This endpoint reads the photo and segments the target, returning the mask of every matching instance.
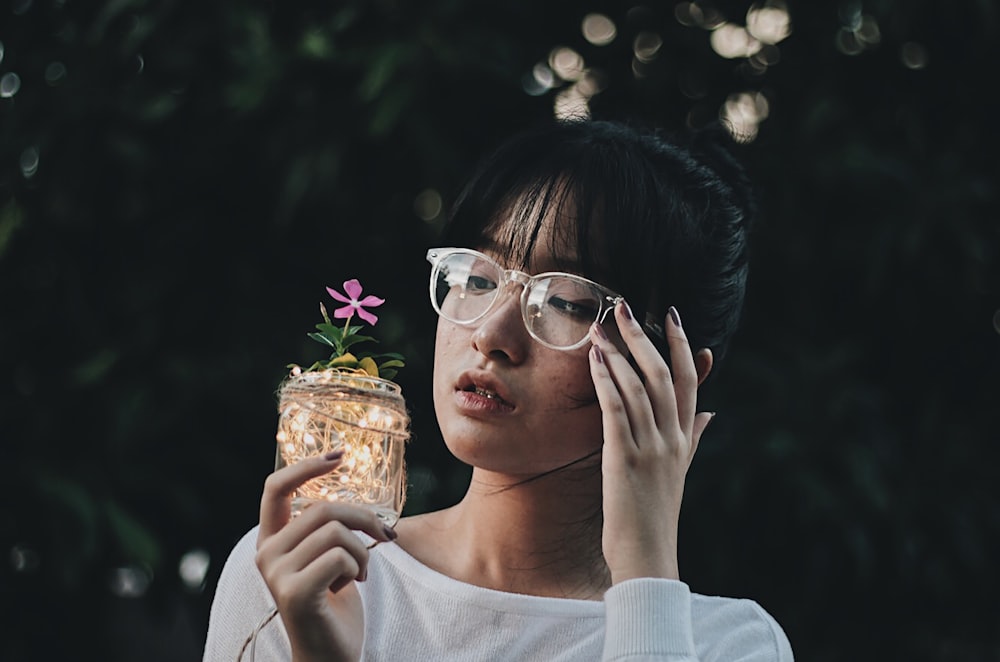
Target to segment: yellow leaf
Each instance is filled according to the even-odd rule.
[[[379,377],[379,372],[378,367],[375,361],[370,357],[364,357],[359,363],[359,367],[373,377]]]
[[[342,366],[354,366],[358,365],[358,360],[352,353],[347,353],[330,361],[329,364],[331,367]]]

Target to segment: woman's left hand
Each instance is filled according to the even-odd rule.
[[[620,334],[636,368],[596,324],[591,330],[590,368],[602,412],[604,443],[602,454],[603,498],[603,523],[602,546],[613,584],[637,577],[657,577],[679,579],[677,556],[678,523],[686,474],[702,434],[713,414],[696,412],[698,377],[693,354],[675,309],[667,317],[665,326],[673,371],[669,367],[623,302],[614,311]]]

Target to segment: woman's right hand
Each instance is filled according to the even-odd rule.
[[[372,511],[351,504],[330,502],[312,504],[293,520],[290,516],[291,499],[295,489],[310,479],[332,471],[341,461],[341,454],[331,454],[290,465],[272,473],[265,482],[261,504],[256,563],[275,601],[291,643],[293,659],[299,662],[315,660],[356,660],[360,658],[364,637],[364,617],[362,604],[354,580],[363,581],[367,576],[368,550],[354,531],[363,531],[377,541],[386,542],[395,538],[395,532],[385,526]]]

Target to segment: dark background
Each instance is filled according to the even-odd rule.
[[[184,3],[166,0],[13,0],[0,3],[0,319],[0,660],[199,660],[215,581],[232,543],[255,522],[261,483],[273,464],[275,389],[288,363],[320,359],[324,350],[308,338],[326,287],[355,276],[386,301],[376,335],[410,360],[398,377],[413,414],[408,512],[448,505],[460,495],[468,472],[449,460],[434,424],[429,387],[434,316],[426,300],[424,249],[434,244],[441,219],[415,201],[450,200],[477,155],[513,130],[553,114],[554,99],[573,84],[526,93],[533,68],[561,45],[577,51],[603,88],[589,100],[594,117],[637,117],[674,129],[715,119],[731,94],[760,93],[769,107],[755,138],[739,149],[761,193],[746,321],[704,404],[720,412],[691,470],[681,532],[681,570],[696,592],[753,596],[783,624],[800,660],[1000,660],[1000,609],[998,605],[1000,300],[996,76],[1000,10],[992,0],[880,0],[791,3],[791,35],[754,57],[723,58],[710,46],[710,28],[723,20],[744,26],[750,2],[698,3],[693,16],[689,3],[382,1]],[[589,12],[605,13],[618,29],[610,45],[593,46],[580,33]],[[634,46],[652,42],[662,44],[648,62],[635,62]]]

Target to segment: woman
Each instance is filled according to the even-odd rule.
[[[753,601],[693,595],[681,579],[677,561],[678,522],[686,472],[712,413],[696,411],[697,391],[725,350],[742,308],[747,267],[746,240],[753,207],[742,172],[718,141],[718,134],[699,134],[683,145],[651,132],[612,122],[563,121],[516,136],[484,161],[455,203],[441,249],[430,249],[432,304],[439,313],[433,380],[434,409],[449,451],[474,468],[466,496],[451,508],[401,519],[395,530],[384,528],[370,512],[344,504],[314,505],[289,522],[289,493],[305,480],[332,470],[340,459],[334,455],[284,468],[268,477],[262,497],[260,525],[238,542],[222,574],[212,608],[205,660],[235,660],[249,634],[276,604],[281,618],[258,632],[256,659],[517,660],[792,660],[791,648],[780,626]]]

